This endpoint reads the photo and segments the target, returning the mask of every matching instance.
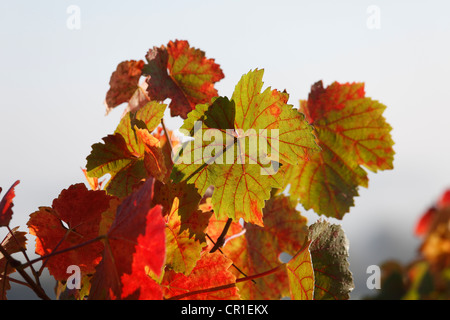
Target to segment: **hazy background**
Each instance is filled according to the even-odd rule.
[[[363,1],[147,1],[0,1],[0,185],[5,192],[16,179],[22,182],[17,186],[12,226],[20,225],[25,231],[28,216],[40,206],[49,206],[62,190],[72,184],[85,181],[82,172],[92,145],[114,131],[124,107],[119,107],[106,117],[103,102],[109,86],[109,78],[119,62],[130,59],[143,59],[149,48],[166,44],[169,40],[186,39],[193,46],[204,50],[208,58],[215,58],[225,73],[225,78],[216,85],[220,94],[230,97],[239,78],[251,69],[265,68],[264,84],[280,90],[286,89],[290,95],[289,103],[298,106],[298,100],[307,98],[311,85],[321,79],[327,86],[332,82],[366,82],[366,94],[388,106],[384,116],[392,126],[395,152],[394,170],[369,175],[369,189],[362,188],[354,206],[342,221],[331,221],[342,224],[350,243],[350,267],[355,277],[354,299],[374,293],[366,288],[366,267],[393,258],[406,262],[415,257],[419,241],[412,235],[415,222],[424,210],[435,201],[450,184],[450,104],[449,100],[450,50],[450,3],[446,1]],[[70,5],[77,5],[81,11],[81,29],[72,31],[65,25],[70,15],[66,11]],[[380,29],[369,29],[366,23],[373,13],[366,10],[374,4],[380,11]],[[14,286],[7,296],[12,299],[35,298],[33,293]],[[166,116],[168,128],[177,129],[182,123],[180,118],[172,119]],[[34,239],[29,235],[29,252],[34,252]],[[306,213],[312,223],[316,218],[316,214]]]

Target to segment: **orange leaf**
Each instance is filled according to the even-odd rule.
[[[234,286],[236,279],[234,275],[229,270],[232,263],[230,259],[218,252],[213,253],[204,253],[189,276],[171,271],[166,272],[162,284],[164,288],[164,296],[166,299],[180,295],[200,290],[206,291],[184,298],[190,300],[234,300],[239,299],[238,289]],[[207,290],[224,285],[231,285],[230,288],[219,290],[213,290],[209,291]]]

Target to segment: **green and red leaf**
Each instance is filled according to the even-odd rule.
[[[170,41],[167,46],[155,47],[149,50],[146,56],[147,64],[144,69],[148,86],[147,91],[149,96],[152,100],[163,101],[167,98],[171,99],[170,107],[172,116],[180,116],[185,119],[188,113],[195,108],[196,104],[208,103],[212,98],[217,96],[217,91],[213,85],[224,77],[223,73],[218,64],[215,63],[214,59],[207,59],[204,52],[198,49],[191,47],[187,41],[176,40],[175,42]]]
[[[358,194],[358,186],[368,187],[368,181],[367,173],[362,166],[372,171],[392,169],[394,156],[393,143],[390,133],[391,127],[385,120],[382,114],[386,107],[382,104],[365,96],[364,85],[360,83],[346,84],[335,83],[324,89],[322,82],[318,82],[312,86],[308,101],[300,102],[300,109],[314,127],[315,133],[322,152],[313,155],[307,160],[301,159],[297,165],[287,167],[287,184],[291,184],[290,193],[292,198],[301,202],[306,209],[312,209],[319,214],[341,219],[354,203],[354,199]]]
[[[292,300],[313,300],[314,294],[314,273],[312,265],[311,256],[309,249],[309,243],[306,243],[306,245],[286,264],[286,268],[289,281],[290,296]]]
[[[230,258],[239,269],[233,269],[232,272],[238,277],[263,273],[280,265],[280,254],[285,253],[293,256],[302,248],[307,238],[308,233],[306,225],[306,218],[300,214],[286,196],[276,196],[267,201],[266,206],[263,210],[264,214],[264,227],[245,223],[244,228],[238,223],[232,222],[227,234],[225,246],[221,249],[226,256]],[[277,272],[255,280],[255,282],[246,281],[238,284],[240,294],[242,299],[250,300],[273,299],[279,299],[289,295],[288,277],[285,271],[281,270]],[[216,220],[212,218],[207,231],[208,235],[215,241],[219,236],[226,224],[226,220]],[[208,250],[212,248],[213,244],[209,243]],[[232,236],[241,235],[238,237]]]
[[[214,187],[212,201],[217,219],[231,218],[236,221],[242,218],[247,222],[263,226],[262,210],[265,200],[269,200],[271,188],[281,188],[284,176],[278,171],[279,164],[296,163],[300,159],[308,157],[310,153],[318,150],[311,128],[305,120],[303,115],[287,103],[289,94],[268,88],[261,93],[263,70],[254,70],[243,76],[236,87],[232,99],[222,98],[213,99],[210,105],[198,105],[196,109],[189,114],[182,128],[185,132],[194,137],[193,141],[187,142],[178,154],[172,175],[175,182],[184,181],[195,184],[202,196],[210,185]],[[195,121],[201,121],[201,127],[195,128]],[[202,131],[209,129],[206,137],[202,137]],[[262,144],[267,146],[266,150],[262,149]],[[219,138],[223,139],[219,142],[213,142]]]
[[[103,138],[104,143],[97,143],[92,146],[92,150],[87,159],[86,169],[88,177],[93,177],[100,178],[107,174],[112,175],[104,189],[110,194],[121,198],[125,197],[131,193],[136,185],[142,180],[150,176],[160,179],[165,179],[167,170],[164,164],[165,160],[159,142],[149,134],[157,127],[163,116],[166,105],[151,101],[142,108],[135,112],[128,112],[121,120],[114,134]]]

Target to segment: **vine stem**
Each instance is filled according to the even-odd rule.
[[[12,267],[16,269],[16,270],[28,284],[29,284],[31,289],[35,292],[38,297],[44,300],[50,300],[50,299],[45,292],[41,286],[35,283],[31,277],[25,272],[24,268],[25,268],[23,264],[19,261],[12,257],[4,248],[0,243],[0,251],[7,260]]]
[[[31,289],[31,286],[26,282],[15,279],[8,276],[4,277],[3,275],[0,275],[0,280],[6,279],[11,282],[19,284],[27,287]]]
[[[216,242],[213,247],[210,251],[211,254],[223,246],[225,242],[225,238],[226,234],[227,234],[232,222],[232,218],[228,218],[228,219],[220,235],[217,239]]]
[[[25,249],[22,246],[16,237],[13,231],[8,225],[7,228],[12,237],[16,243],[20,248],[20,250],[28,263],[30,260],[27,254]],[[37,273],[35,269],[31,266],[31,271],[35,279],[36,283],[36,284],[40,286],[39,274]]]
[[[255,275],[249,276],[247,276],[243,278],[236,279],[236,282],[220,286],[205,289],[193,291],[178,295],[172,297],[165,300],[179,300],[193,295],[206,293],[218,291],[227,289],[235,287],[237,283],[248,281],[263,277],[274,273],[278,271],[284,266],[287,264],[283,263],[274,268],[264,272]]]

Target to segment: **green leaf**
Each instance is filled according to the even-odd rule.
[[[175,164],[171,177],[175,182],[184,181],[195,184],[200,194],[204,194],[209,186],[214,186],[212,201],[217,219],[230,217],[237,221],[241,218],[248,222],[263,226],[262,215],[265,200],[269,199],[271,188],[280,188],[283,182],[282,170],[278,170],[281,163],[296,163],[301,158],[307,158],[309,153],[318,150],[312,131],[312,127],[307,124],[303,115],[287,103],[289,94],[268,88],[261,93],[263,70],[254,70],[243,76],[237,85],[231,101],[221,97],[212,101],[211,105],[198,105],[196,109],[189,114],[182,128],[194,140],[186,142],[175,160]]]
[[[176,272],[186,274],[184,275],[189,275],[200,258],[201,248],[207,244],[194,239],[190,237],[190,232],[188,228],[181,231],[183,223],[178,213],[179,205],[180,203],[178,198],[175,198],[174,200],[172,209],[167,218],[166,229],[166,265]]]
[[[311,253],[314,272],[315,281],[314,300],[344,300],[349,299],[349,294],[354,287],[352,275],[349,269],[348,256],[348,241],[342,228],[338,225],[331,224],[325,221],[318,221],[309,227],[309,235],[311,242],[309,249]]]
[[[313,300],[314,292],[314,285],[315,281],[314,276],[315,275],[312,266],[311,259],[311,255],[309,249],[309,242],[304,245],[304,246],[286,265],[286,270],[288,275],[291,300]]]
[[[103,138],[104,143],[93,144],[91,153],[87,158],[87,163],[86,167],[88,176],[99,178],[107,174],[112,176],[105,187],[106,191],[110,194],[121,198],[127,196],[133,191],[133,187],[141,180],[148,177],[148,173],[146,169],[152,167],[148,162],[163,158],[161,153],[158,158],[154,156],[154,145],[149,146],[145,143],[151,140],[145,138],[145,132],[138,132],[141,128],[151,132],[156,128],[164,114],[166,105],[151,101],[136,112],[128,112],[121,120],[114,134]],[[152,150],[152,157],[147,156]]]

